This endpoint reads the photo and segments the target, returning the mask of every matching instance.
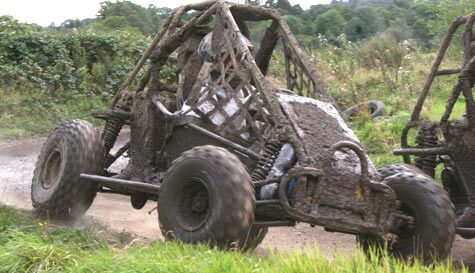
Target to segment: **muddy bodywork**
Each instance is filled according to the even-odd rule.
[[[475,204],[475,153],[475,104],[472,92],[475,81],[475,42],[474,29],[475,13],[457,18],[453,21],[444,38],[418,101],[414,109],[410,120],[403,131],[401,139],[402,147],[394,152],[403,156],[406,163],[413,163],[432,177],[436,175],[435,169],[439,164],[443,164],[442,179],[444,185],[457,209],[457,213],[461,214],[468,205]],[[458,75],[456,82],[447,101],[446,109],[439,121],[434,122],[421,119],[420,117],[423,106],[431,90],[431,86],[437,76]],[[463,62],[458,69],[442,69],[441,65],[447,50],[457,32],[462,32]],[[466,112],[461,118],[451,117],[456,103],[465,103]],[[416,143],[411,145],[408,140],[409,132],[414,128],[418,133]],[[475,225],[472,231],[475,235]],[[416,160],[411,161],[411,157]]]
[[[138,209],[143,200],[156,199],[163,177],[174,160],[185,151],[200,145],[212,145],[224,147],[237,155],[250,172],[256,193],[255,226],[293,225],[297,221],[320,225],[332,230],[358,234],[387,234],[397,212],[394,192],[387,186],[381,183],[376,171],[353,133],[344,122],[335,103],[318,75],[280,15],[264,7],[233,4],[219,1],[181,6],[171,14],[162,31],[158,34],[117,95],[110,110],[95,112],[96,116],[107,120],[103,134],[106,148],[112,146],[121,127],[125,124],[131,125],[131,140],[116,154],[108,156],[108,164],[127,151],[130,158],[129,165],[119,174],[108,173],[108,178],[89,177],[102,185],[101,190],[131,195]],[[286,61],[286,89],[275,86],[266,76],[274,50],[280,41]],[[251,52],[243,38],[249,36],[248,21],[268,21],[269,25],[259,48]],[[201,63],[196,49],[201,39],[213,30],[213,46],[223,49],[213,61]],[[270,172],[284,145],[290,146],[293,154],[281,167],[280,174]],[[273,184],[276,191],[265,199],[259,194],[262,188]],[[169,70],[176,71],[176,81],[168,82],[162,72]],[[137,89],[132,93],[130,87],[142,67],[145,71],[143,77],[136,81]],[[195,11],[189,21],[183,21],[183,14]]]
[[[359,226],[362,231],[370,227],[376,230],[390,220],[390,201],[394,202],[394,198],[386,188],[370,181],[377,180],[374,168],[364,152],[357,146],[358,141],[352,130],[348,128],[336,108],[330,103],[294,95],[279,95],[278,98],[285,114],[288,118],[309,160],[309,163],[299,162],[303,172],[307,171],[311,173],[313,168],[317,170],[315,176],[301,176],[296,184],[294,195],[291,200],[293,212],[304,220],[323,224],[329,228],[345,230],[342,226],[337,224],[337,217],[349,218],[353,226]],[[291,171],[299,172],[299,168],[295,168]],[[317,120],[320,126],[314,126]],[[381,211],[375,212],[376,208]],[[382,207],[377,206],[384,203]]]

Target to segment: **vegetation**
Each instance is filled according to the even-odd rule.
[[[390,30],[398,34],[394,36],[398,42],[408,39],[414,40],[423,48],[433,48],[446,30],[446,23],[457,17],[475,11],[475,2],[468,0],[450,0],[428,1],[399,0],[373,1],[369,0],[344,2],[340,1],[332,1],[333,5],[313,5],[307,10],[303,10],[299,5],[291,6],[287,0],[268,0],[266,1],[253,1],[279,10],[286,15],[289,25],[293,32],[301,36],[301,40],[307,41],[305,45],[310,48],[320,45],[318,35],[324,35],[330,43],[339,45],[338,36],[344,33],[348,40],[354,42],[366,39],[383,32]]]
[[[47,29],[40,31],[30,25],[22,24],[9,16],[0,16],[0,90],[0,136],[25,136],[45,133],[63,119],[75,117],[88,118],[91,110],[102,108],[109,104],[112,96],[148,45],[149,40],[134,28],[108,29],[106,23],[99,21],[94,25],[78,31],[64,30],[55,31]]]
[[[90,119],[90,110],[108,107],[111,97],[150,41],[150,37],[162,24],[171,9],[152,6],[145,8],[128,1],[111,2],[107,1],[102,3],[97,19],[67,20],[59,27],[42,28],[38,26],[23,24],[8,16],[0,16],[0,96],[0,137],[19,137],[33,135],[44,135],[56,124],[65,119],[76,117]],[[411,103],[407,103],[407,97],[413,102],[427,73],[437,44],[453,17],[475,11],[474,1],[441,0],[437,2],[400,0],[378,5],[343,3],[337,1],[331,5],[316,5],[305,11],[298,5],[293,6],[286,0],[250,1],[275,8],[282,12],[304,48],[306,48],[326,80],[332,93],[343,108],[366,99],[380,99],[391,105],[394,122],[388,120],[383,127],[394,126],[394,136],[366,134],[367,130],[359,126],[355,127],[365,143],[378,143],[378,147],[369,147],[371,152],[388,153],[397,142],[397,132],[407,118]],[[261,37],[267,25],[263,22],[251,24],[251,32],[255,37]],[[275,79],[283,69],[282,60],[275,60]],[[363,120],[356,125],[376,126]],[[373,142],[373,137],[380,137],[384,142]],[[453,49],[454,63],[459,52]],[[381,128],[381,132],[388,132],[387,128]]]
[[[128,1],[114,2],[106,1],[101,3],[101,10],[100,8],[98,19],[103,22],[110,21],[111,18],[116,19],[123,18],[127,22],[129,26],[137,29],[147,36],[153,35],[160,30],[162,23],[172,11],[170,8],[159,8],[151,4],[147,9],[141,6]]]
[[[391,156],[392,150],[399,146],[399,135],[408,118],[430,68],[438,43],[453,18],[474,12],[475,2],[466,0],[414,1],[395,0],[385,5],[361,5],[347,4],[317,5],[305,10],[284,0],[270,0],[262,3],[280,10],[324,79],[328,88],[342,108],[370,99],[384,101],[389,108],[389,116],[372,121],[364,112],[351,124],[377,166],[400,161],[399,157]],[[21,23],[10,17],[0,15],[0,137],[20,137],[45,134],[61,121],[72,118],[82,118],[91,120],[90,111],[108,107],[112,96],[150,41],[150,37],[163,22],[170,9],[152,6],[144,8],[127,1],[102,3],[98,18],[81,20],[68,20],[56,28],[45,28]],[[231,252],[210,251],[207,246],[190,246],[177,243],[149,243],[132,246],[119,235],[105,239],[89,229],[73,229],[57,227],[51,223],[39,221],[26,212],[19,212],[7,207],[0,207],[0,272],[176,272],[349,272],[454,272],[450,263],[425,268],[416,261],[412,266],[387,257],[381,260],[367,259],[359,252],[350,257],[335,256],[328,261],[314,246],[303,253],[272,253],[265,258]],[[440,117],[455,77],[447,77],[436,82],[434,88],[438,91],[430,96],[423,113],[427,118],[436,119]],[[457,67],[460,63],[460,42],[451,47],[444,67]],[[278,82],[284,69],[282,56],[276,55],[272,63],[271,76]],[[251,24],[251,32],[257,37],[261,37],[267,25],[263,23]],[[455,109],[459,117],[463,112],[463,106]]]
[[[164,243],[160,242],[136,243],[128,235],[111,233],[96,223],[91,223],[79,228],[67,228],[37,219],[28,212],[18,211],[0,204],[0,272],[8,273],[13,272],[329,272],[389,272],[393,273],[428,272],[436,272],[443,273],[456,271],[450,261],[427,267],[423,266],[417,261],[410,265],[389,257],[367,259],[361,251],[347,257],[336,254],[329,260],[319,251],[317,246],[309,247],[303,252],[277,253],[270,251],[268,257],[259,257],[248,253],[224,252],[214,249],[210,249],[205,245],[192,246],[173,242]],[[464,268],[459,268],[459,272],[469,272]]]

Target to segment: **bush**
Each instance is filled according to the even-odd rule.
[[[73,94],[94,94],[104,96],[111,96],[126,77],[129,71],[138,60],[148,43],[142,34],[132,29],[122,31],[95,33],[94,29],[83,31],[39,31],[25,24],[21,24],[9,17],[0,17],[0,74],[0,84],[16,90],[39,89],[57,98],[63,98],[70,99]]]

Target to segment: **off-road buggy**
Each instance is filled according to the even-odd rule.
[[[183,6],[174,10],[113,101],[111,109],[93,113],[97,117],[106,120],[102,134],[86,121],[71,121],[58,126],[49,136],[38,159],[32,185],[32,202],[37,212],[57,218],[76,218],[89,208],[97,192],[130,195],[132,207],[141,209],[147,200],[157,200],[160,226],[165,239],[175,238],[188,243],[205,243],[222,248],[252,249],[262,241],[270,226],[292,226],[299,222],[322,226],[327,230],[356,234],[364,249],[390,241],[389,249],[393,254],[405,257],[415,255],[428,261],[447,257],[454,239],[455,221],[454,209],[445,191],[428,176],[414,169],[396,169],[389,167],[376,171],[354,134],[346,125],[321,79],[280,15],[264,7],[213,1]],[[273,52],[282,51],[285,58],[286,89],[276,87],[267,76]],[[252,53],[246,37],[250,36],[248,22],[267,20],[270,25],[261,40],[260,47]],[[197,50],[204,36],[211,32],[214,56],[203,62]],[[114,153],[110,152],[122,127],[130,124],[130,141]],[[129,164],[119,173],[112,173],[108,167],[125,152],[129,157]],[[174,84],[167,83],[161,72],[175,70],[178,76]],[[147,60],[149,65],[132,93],[131,84]]]
[[[403,155],[405,163],[414,165],[432,177],[440,174],[444,187],[448,192],[459,216],[457,233],[467,238],[475,238],[475,104],[472,91],[475,81],[475,41],[474,30],[475,12],[473,14],[457,18],[453,21],[445,36],[419,98],[413,110],[411,118],[402,132],[401,139],[402,148],[396,150],[394,154]],[[432,84],[437,76],[455,75],[459,75],[448,99],[445,111],[439,121],[421,119],[421,112],[431,89]],[[459,68],[451,69],[444,69],[440,68],[450,44],[454,37],[462,37],[463,41],[456,41],[463,45],[463,62]],[[465,103],[465,113],[462,117],[453,115],[455,107],[464,105]],[[409,143],[410,130],[417,130],[416,143]],[[437,165],[441,165],[441,172],[436,172]],[[462,30],[458,33],[464,35],[456,36],[458,28]],[[462,216],[464,212],[474,215],[466,215]],[[411,163],[411,155],[415,160]]]

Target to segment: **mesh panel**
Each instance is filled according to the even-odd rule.
[[[204,65],[193,90],[194,95],[192,101],[187,101],[186,105],[191,108],[186,111],[190,115],[195,115],[218,126],[218,134],[230,134],[249,141],[257,140],[263,144],[268,138],[272,127],[272,122],[269,109],[266,105],[260,86],[253,77],[250,69],[253,58],[243,39],[242,34],[231,31],[224,26],[219,33],[215,35],[221,38],[221,46],[212,64],[208,67]],[[216,27],[215,32],[220,28]]]
[[[315,84],[304,68],[304,67],[300,62],[296,55],[292,53],[292,48],[289,47],[290,43],[283,43],[286,63],[287,88],[291,90],[296,94],[301,96],[305,96],[314,97],[315,93]]]

